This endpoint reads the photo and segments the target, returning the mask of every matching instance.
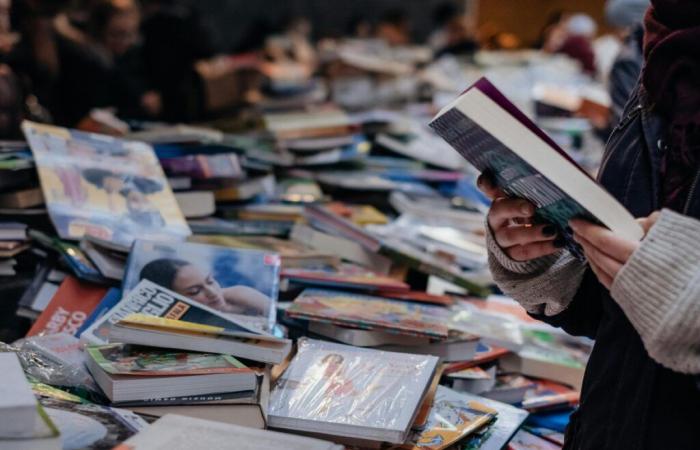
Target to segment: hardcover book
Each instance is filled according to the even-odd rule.
[[[24,121],[22,128],[35,158],[44,196],[50,216],[61,238],[78,240],[86,233],[129,245],[136,237],[151,239],[164,239],[183,238],[191,233],[166,180],[163,171],[151,147],[143,143],[126,141],[106,136],[87,133]]]
[[[468,161],[480,171],[492,174],[498,186],[509,196],[527,199],[536,206],[534,222],[554,224],[567,242],[569,251],[582,258],[581,248],[573,241],[568,224],[569,220],[580,217],[602,224],[620,236],[632,240],[640,240],[643,236],[643,230],[630,213],[614,198],[602,188],[581,168],[550,138],[509,101],[501,92],[486,79],[482,78],[464,92],[460,97],[440,111],[430,124],[434,131],[444,139]]]
[[[298,351],[289,366],[277,381],[271,393],[269,415],[270,427],[373,441],[384,441],[392,443],[403,443],[406,438],[436,369],[438,357],[402,354],[357,348],[339,344],[303,339],[298,342]]]
[[[223,313],[258,317],[269,329],[274,325],[279,284],[280,257],[276,253],[254,250],[238,249],[204,244],[188,243],[153,242],[138,240],[134,244],[128,261],[122,286],[125,293],[129,292],[142,280],[146,279],[206,306]]]
[[[306,289],[287,310],[287,315],[293,318],[332,323],[359,328],[392,331],[398,333],[446,340],[450,332],[446,324],[449,312],[443,308],[414,303],[389,300],[379,297],[335,291],[315,289]]]

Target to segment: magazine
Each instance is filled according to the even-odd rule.
[[[43,192],[49,214],[61,238],[77,240],[87,234],[128,245],[137,237],[156,240],[163,239],[184,238],[190,234],[189,228],[180,210],[152,148],[144,143],[126,141],[110,137],[28,122],[23,122],[23,130],[34,155]]]
[[[298,351],[288,368],[278,380],[271,394],[269,409],[269,425],[273,427],[377,441],[400,443],[404,442],[425,393],[432,380],[438,361],[436,357],[385,352],[301,338],[298,342]]]
[[[172,242],[154,242],[137,240],[134,244],[126,267],[123,288],[124,292],[130,292],[143,278],[223,313],[256,317],[262,319],[264,325],[271,328],[274,324],[279,284],[280,258],[278,254],[264,251],[239,249],[204,244]]]
[[[287,310],[288,315],[294,318],[325,322],[366,329],[387,330],[398,333],[446,340],[450,331],[446,324],[449,317],[449,311],[445,308],[414,303],[389,300],[379,297],[335,291],[315,289],[306,289]]]

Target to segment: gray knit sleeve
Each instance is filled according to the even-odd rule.
[[[638,249],[620,271],[614,281],[611,292],[613,297],[620,306],[640,336],[650,356],[664,366],[679,372],[700,374],[700,221],[665,209]]]
[[[514,298],[530,313],[552,316],[564,311],[573,299],[580,285],[586,270],[586,265],[574,257],[567,251],[563,250],[555,254],[525,262],[519,262],[512,259],[504,252],[496,242],[490,227],[487,226],[487,244],[489,252],[489,266],[495,282],[504,293]]]

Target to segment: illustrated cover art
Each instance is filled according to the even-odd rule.
[[[32,150],[48,211],[61,238],[77,240],[88,234],[104,239],[128,245],[137,237],[151,239],[163,239],[184,238],[190,234],[189,228],[180,210],[152,148],[144,143],[126,141],[111,137],[27,122],[23,122],[23,130]]]
[[[246,372],[250,370],[238,360],[228,355],[186,352],[143,347],[125,344],[110,344],[103,346],[91,347],[87,349],[88,354],[105,372],[115,375],[140,376],[175,376],[232,373]]]
[[[282,272],[282,277],[296,283],[314,285],[328,287],[358,289],[373,291],[377,290],[398,291],[408,291],[411,287],[403,282],[387,276],[383,276],[357,265],[345,263],[336,268],[330,267],[313,269],[291,268],[285,268]]]
[[[243,333],[257,335],[261,335],[260,331],[212,309],[160,286],[148,280],[143,280],[105,315],[96,321],[81,334],[81,340],[96,345],[107,345],[110,330],[117,322],[135,313],[151,316],[213,327],[218,327],[222,330],[233,333]]]
[[[393,353],[307,339],[301,339],[298,343],[298,352],[287,369],[277,381],[271,393],[269,408],[269,417],[290,418],[341,425],[400,431],[407,430],[428,386],[431,382],[439,358],[431,356]]]
[[[432,409],[427,424],[412,438],[413,444],[406,447],[415,450],[421,449],[432,450],[442,450],[459,441],[468,435],[490,423],[497,416],[497,411],[475,400],[463,397],[457,392],[443,386],[438,386]]]
[[[383,329],[399,333],[441,339],[447,339],[449,332],[447,322],[449,315],[449,311],[443,308],[407,302],[389,300],[379,297],[342,292],[316,289],[306,289],[287,310],[288,316],[295,318],[329,322],[344,325],[367,329]]]
[[[142,280],[146,279],[186,297],[223,313],[250,316],[260,319],[263,325],[269,328],[274,325],[279,283],[280,259],[276,253],[254,250],[237,249],[204,244],[172,242],[154,242],[137,240],[134,244],[125,271],[123,286],[124,292],[128,292]]]

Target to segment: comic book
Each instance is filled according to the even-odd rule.
[[[94,235],[100,238],[130,245],[136,236],[149,239],[182,239],[190,234],[189,228],[180,210],[152,148],[147,144],[24,121],[22,128],[35,158],[43,193],[49,214],[61,238],[78,240],[87,234]]]

